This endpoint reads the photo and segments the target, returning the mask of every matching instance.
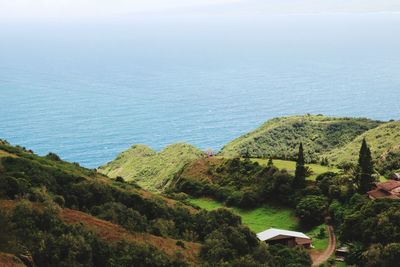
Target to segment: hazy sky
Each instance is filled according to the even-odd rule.
[[[105,17],[120,17],[136,15],[147,15],[151,14],[166,15],[246,15],[255,13],[264,14],[320,13],[355,12],[400,12],[400,0],[0,0],[0,18],[15,18],[19,19],[42,18],[78,18],[87,17],[91,18],[96,17],[100,18]]]

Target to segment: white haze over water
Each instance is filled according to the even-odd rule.
[[[0,0],[0,138],[31,148],[42,155],[52,150],[67,160],[79,162],[86,166],[95,167],[111,159],[119,152],[136,143],[143,143],[159,149],[168,144],[180,141],[191,143],[203,149],[211,147],[217,149],[230,140],[256,127],[267,119],[283,115],[313,113],[342,116],[361,116],[384,120],[400,118],[400,28],[399,1],[346,0],[322,1],[311,0],[247,1],[214,0],[210,1],[171,1],[151,0],[147,1],[41,0]]]
[[[256,13],[261,14],[291,14],[314,13],[351,13],[400,12],[400,3],[396,0],[285,0],[176,0],[68,0],[0,0],[0,18],[55,18],[59,19],[72,18],[105,18],[137,15],[141,14],[148,15],[154,14],[161,15],[208,15],[212,14],[237,15],[247,15]]]

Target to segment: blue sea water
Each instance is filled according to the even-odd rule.
[[[340,116],[358,116],[384,120],[400,119],[400,14],[337,14],[333,15],[306,15],[235,19],[225,18],[154,18],[92,22],[88,21],[57,22],[39,21],[34,23],[20,22],[3,22],[0,27],[0,138],[28,147],[41,155],[51,151],[70,161],[78,162],[87,167],[96,167],[112,159],[120,152],[137,143],[146,144],[158,150],[174,142],[188,142],[202,149],[219,149],[227,142],[255,128],[268,119],[279,116],[310,113]]]

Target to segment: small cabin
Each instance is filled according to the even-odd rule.
[[[267,243],[272,245],[277,244],[281,244],[291,248],[293,247],[300,246],[306,248],[312,248],[312,239],[303,233],[299,232],[280,229],[271,228],[257,234],[259,240]]]
[[[347,247],[341,247],[337,249],[336,249],[335,253],[336,259],[336,261],[339,261],[344,262],[345,260],[345,259],[349,253],[349,248]]]

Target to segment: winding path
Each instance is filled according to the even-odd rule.
[[[316,255],[313,257],[312,258],[313,263],[312,266],[319,266],[319,265],[324,263],[325,262],[330,258],[335,251],[336,247],[336,237],[332,226],[329,225],[328,228],[329,238],[329,242],[328,246],[326,250],[320,254]]]

